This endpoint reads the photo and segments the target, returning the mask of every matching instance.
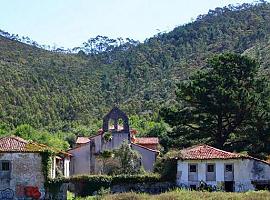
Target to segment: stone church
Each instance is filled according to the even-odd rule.
[[[131,130],[129,124],[129,120],[126,114],[118,108],[114,107],[103,119],[103,125],[96,135],[89,137],[78,137],[76,142],[76,146],[68,151],[70,153],[73,155],[71,159],[70,173],[71,175],[88,174],[98,174],[102,173],[103,168],[98,160],[98,156],[105,150],[110,150],[119,148],[123,142],[127,142],[131,145],[132,149],[137,151],[141,157],[141,164],[144,169],[149,172],[152,172],[156,158],[159,153],[157,149],[158,145],[158,138],[153,137],[145,138],[135,138],[136,130]],[[110,139],[106,141],[106,134],[110,132]]]

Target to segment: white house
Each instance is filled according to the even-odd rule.
[[[227,191],[232,191],[239,192],[251,190],[269,188],[270,184],[270,163],[253,157],[236,153],[227,152],[207,145],[197,145],[180,151],[178,156],[176,157],[177,161],[177,176],[176,180],[178,186],[193,189],[197,188],[203,182],[211,186]]]

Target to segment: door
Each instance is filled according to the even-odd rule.
[[[224,184],[225,188],[224,188],[226,192],[233,192],[234,190],[234,181],[225,181],[225,186]]]
[[[234,190],[234,165],[232,164],[225,164],[224,169],[224,182],[225,180],[224,188],[226,192],[233,192]]]
[[[224,171],[224,180],[227,181],[234,181],[234,168],[233,164],[225,164]]]

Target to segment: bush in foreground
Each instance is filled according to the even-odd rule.
[[[74,199],[77,200],[92,200],[96,199],[111,200],[162,200],[175,200],[179,199],[184,200],[192,200],[196,199],[205,200],[243,200],[243,199],[248,200],[270,200],[270,192],[268,191],[253,191],[242,193],[237,193],[215,192],[204,192],[194,191],[180,190],[176,190],[174,191],[168,192],[157,195],[140,194],[134,193],[124,193],[120,194],[106,195],[93,197],[79,198]]]

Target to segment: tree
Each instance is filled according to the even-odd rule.
[[[126,142],[123,142],[119,148],[120,149],[115,150],[115,155],[119,160],[121,167],[118,173],[121,174],[136,174],[141,172],[141,165],[140,167],[141,158],[138,152],[137,151],[132,149],[131,145]]]
[[[265,133],[268,128],[269,114],[269,97],[268,82],[263,78],[258,75],[259,66],[254,60],[237,54],[228,53],[216,56],[209,60],[207,66],[201,71],[191,76],[189,80],[182,82],[178,84],[176,94],[178,103],[176,106],[162,109],[161,114],[165,121],[174,127],[171,137],[177,142],[181,142],[183,146],[201,142],[207,143],[219,148],[235,150],[247,150],[252,143],[251,138],[258,140],[262,140],[261,135],[265,138],[269,138],[269,131]],[[176,145],[177,143],[171,144]]]
[[[132,149],[131,144],[126,143],[128,142],[123,142],[119,147],[118,149],[110,150],[104,150],[98,157],[100,160],[103,167],[102,168],[102,173],[110,175],[115,175],[124,174],[126,175],[131,174],[135,174],[144,173],[144,171],[141,166],[141,157],[137,151]]]

